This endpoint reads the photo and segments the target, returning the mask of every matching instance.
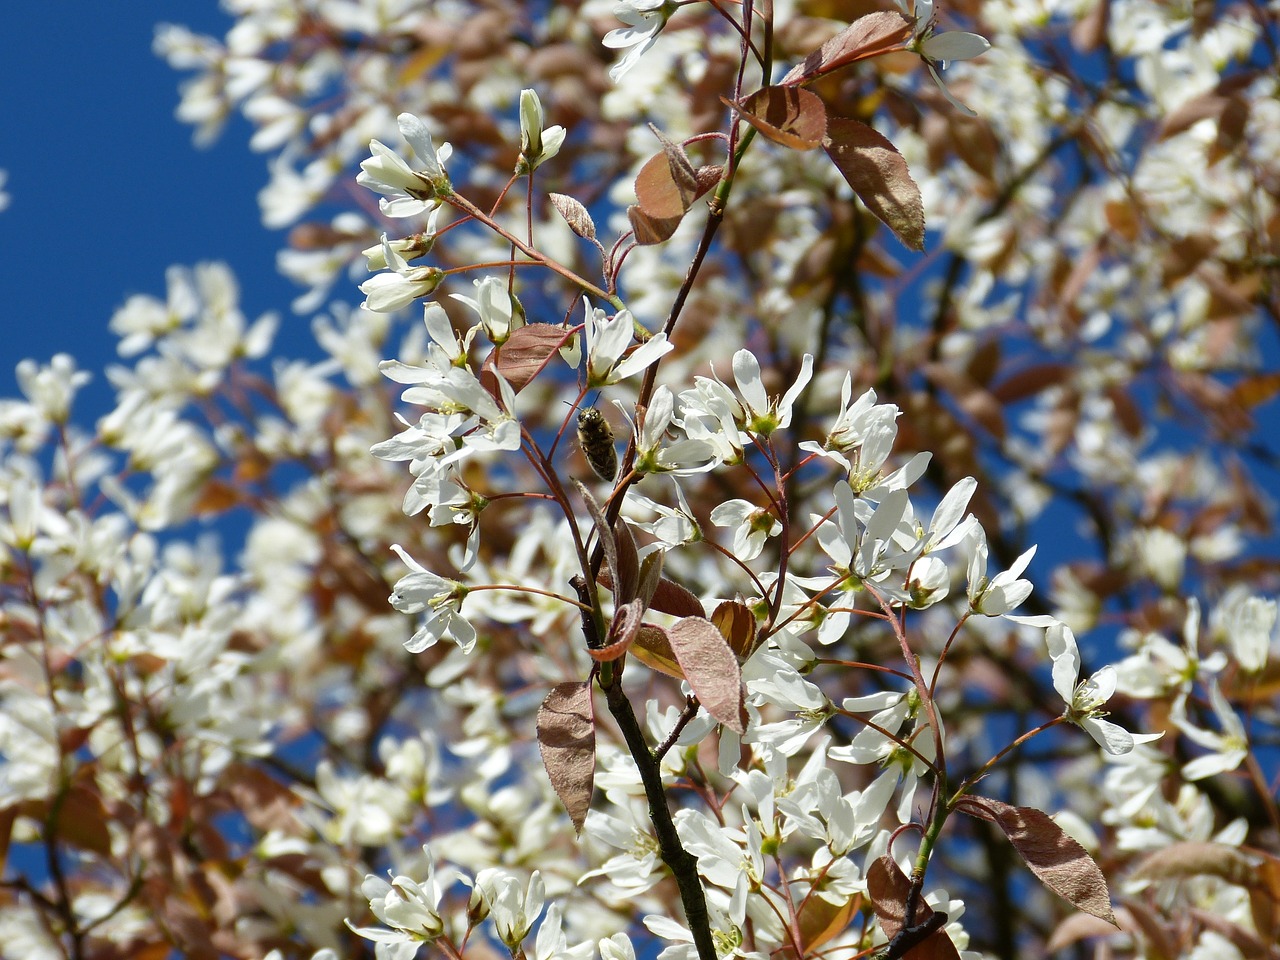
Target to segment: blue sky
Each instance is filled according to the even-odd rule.
[[[212,148],[198,149],[192,143],[191,128],[174,118],[183,77],[150,51],[156,23],[169,20],[221,38],[232,21],[212,0],[190,3],[132,0],[127,3],[80,3],[61,6],[56,19],[40,4],[7,4],[0,16],[0,167],[8,171],[9,208],[0,213],[0,304],[0,396],[15,396],[14,365],[25,356],[43,360],[65,351],[96,376],[77,406],[77,421],[88,424],[105,412],[112,396],[100,371],[114,358],[115,340],[106,327],[112,313],[131,293],[165,294],[164,271],[170,265],[222,259],[231,265],[242,285],[242,308],[251,319],[267,310],[280,310],[284,322],[280,344],[310,339],[305,320],[288,312],[288,303],[301,291],[275,272],[274,257],[283,237],[261,226],[255,195],[267,179],[265,159],[247,150],[248,124],[235,119]]]

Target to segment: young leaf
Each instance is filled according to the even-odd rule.
[[[750,608],[740,601],[722,601],[711,614],[710,620],[723,636],[740,663],[746,659],[753,650],[757,629],[756,619]]]
[[[907,902],[911,889],[911,882],[890,855],[886,854],[875,860],[867,869],[867,894],[884,933],[891,941],[903,930]],[[959,954],[946,932],[940,928],[897,956],[914,960],[959,960]],[[928,922],[935,912],[921,896],[917,903],[913,920],[916,927]]]
[[[826,135],[827,118],[824,104],[818,96],[799,87],[769,86],[757,91],[738,104],[727,103],[739,110],[743,118],[769,139],[789,148],[800,150],[810,150],[822,145]]]
[[[575,234],[581,237],[592,241],[596,241],[596,230],[593,220],[585,207],[573,197],[557,193],[550,193],[549,198],[551,203]]]
[[[703,617],[705,613],[702,603],[690,591],[671,580],[662,577],[647,604],[648,608],[677,617]],[[607,569],[602,568],[597,579],[599,584],[617,595],[613,578]]]
[[[666,631],[680,668],[703,706],[714,719],[740,734],[745,731],[743,696],[740,668],[736,657],[721,634],[709,620],[701,617],[685,617]]]
[[[518,392],[531,382],[569,338],[573,332],[559,325],[544,323],[531,323],[513,330],[506,342],[489,354],[484,363],[484,368],[488,370],[496,369],[511,386],[514,391]]]
[[[811,956],[823,944],[845,930],[862,907],[863,899],[862,894],[855,894],[843,904],[834,904],[816,893],[811,893],[805,898],[797,916],[804,956]],[[782,957],[792,960],[795,952],[784,949]]]
[[[676,657],[666,630],[655,625],[647,624],[641,627],[630,649],[632,654],[642,663],[656,671],[680,680],[686,679]]]
[[[808,56],[782,78],[781,85],[806,84],[824,75],[860,60],[903,49],[912,36],[913,23],[896,11],[879,11],[859,18]]]
[[[697,197],[698,184],[697,173],[681,147],[664,139],[664,149],[646,161],[635,180],[635,192],[640,206],[648,216],[658,219],[681,218]]]
[[[1086,850],[1045,813],[1034,808],[1013,806],[990,798],[971,796],[962,799],[956,807],[969,815],[997,824],[1034,874],[1049,888],[1080,910],[1116,925],[1105,879],[1101,871]]]
[[[828,155],[855,192],[871,212],[891,229],[905,245],[914,250],[923,250],[925,228],[923,206],[919,188],[911,177],[905,161],[890,141],[869,126],[849,118],[829,117],[827,126],[828,140],[825,148]]]
[[[615,599],[618,603],[629,602],[637,597],[640,578],[640,561],[637,546],[629,525],[620,517],[615,524],[615,540],[617,555],[617,575],[620,583],[615,589]]]
[[[611,585],[622,582],[625,588],[627,581],[618,574],[618,555],[617,544],[612,531],[607,524],[603,511],[588,489],[580,482],[574,480],[574,485],[583,499],[589,514],[595,523],[595,528],[605,559],[606,567],[602,568],[602,573],[606,568],[609,572]],[[631,598],[623,596],[623,601]]]
[[[632,205],[627,208],[627,216],[638,245],[652,245],[663,242],[671,237],[679,225],[682,216],[661,219],[650,216],[638,205]]]
[[[539,709],[537,719],[537,736],[542,759],[552,786],[565,807],[576,830],[580,833],[588,810],[592,794],[595,757],[594,721],[589,683],[576,681],[558,684],[550,692]]]
[[[588,650],[589,655],[598,662],[608,662],[620,659],[631,646],[641,628],[644,609],[643,602],[638,598],[617,607],[606,638],[606,646]]]
[[[649,158],[635,179],[635,188],[638,204],[628,208],[627,214],[638,243],[648,245],[664,241],[674,233],[684,215],[695,201],[718,183],[723,172],[719,166],[704,166],[695,169],[682,147],[668,139],[655,128],[654,132],[663,145],[663,151]]]

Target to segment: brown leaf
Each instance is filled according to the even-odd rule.
[[[1071,371],[1071,367],[1063,363],[1040,363],[1029,366],[1006,377],[990,389],[991,395],[1002,405],[1026,399],[1062,382]]]
[[[0,873],[4,872],[7,865],[7,858],[12,836],[12,829],[18,815],[18,810],[16,806],[9,806],[0,811]]]
[[[596,241],[596,230],[594,222],[586,208],[577,200],[573,197],[557,193],[550,193],[549,198],[551,203],[575,234],[582,238]]]
[[[1270,401],[1280,394],[1280,372],[1271,371],[1262,373],[1247,375],[1241,378],[1231,389],[1231,400],[1248,410]]]
[[[795,150],[812,150],[823,144],[826,134],[826,111],[822,100],[816,95],[799,87],[789,86],[769,86],[757,91],[738,104],[723,101],[741,112],[744,119],[770,140]]]
[[[643,602],[645,609],[648,609],[657,590],[662,581],[662,572],[665,552],[660,549],[650,551],[641,562],[636,593],[637,598]]]
[[[569,815],[577,831],[581,831],[590,803],[593,787],[595,752],[594,717],[589,683],[574,681],[559,684],[553,688],[539,708],[537,719],[537,738],[544,765],[551,783]]]
[[[579,481],[574,480],[574,485],[585,504],[588,512],[595,524],[595,531],[605,558],[606,567],[602,567],[602,572],[607,569],[610,577],[610,584],[626,583],[618,572],[618,560],[617,543],[600,506],[588,489]],[[620,597],[620,591],[615,589],[615,598],[625,602],[630,597]]]
[[[1045,813],[1035,808],[1014,806],[989,798],[973,796],[963,798],[957,806],[967,814],[997,824],[1034,874],[1050,889],[1084,912],[1117,926],[1105,879],[1101,871],[1086,850]]]
[[[622,643],[629,646],[641,628],[644,611],[643,601],[637,598],[617,607],[608,629],[607,639],[612,644]]]
[[[891,940],[903,929],[906,905],[911,886],[910,880],[901,870],[891,856],[886,854],[874,861],[867,869],[867,894],[885,935]],[[959,960],[959,953],[943,928],[938,930],[903,954],[905,960]],[[917,903],[914,921],[916,925],[925,923],[936,913],[921,897]]]
[[[828,138],[825,148],[828,155],[857,195],[874,215],[889,227],[904,244],[914,250],[923,250],[925,225],[922,201],[919,188],[911,177],[906,162],[889,140],[865,124],[844,117],[829,117],[827,126]]]
[[[219,783],[251,825],[264,832],[276,830],[286,834],[297,834],[300,830],[300,823],[294,812],[301,804],[301,800],[290,786],[272,777],[265,771],[247,762],[237,761],[228,766],[220,776]]]
[[[638,245],[652,245],[663,242],[671,237],[679,226],[682,216],[661,219],[652,217],[643,211],[639,205],[632,205],[627,208],[627,216]]]
[[[509,338],[486,358],[484,367],[490,369],[495,368],[517,393],[533,380],[572,335],[572,331],[556,324],[540,323],[529,323],[512,331]]]
[[[1075,22],[1070,30],[1070,36],[1073,46],[1082,53],[1093,52],[1105,39],[1110,17],[1110,0],[1100,0],[1082,17]]]
[[[1184,842],[1170,845],[1144,858],[1132,873],[1134,877],[1154,880],[1177,879],[1206,875],[1213,876],[1239,886],[1248,887],[1254,883],[1256,867],[1255,860],[1237,847],[1215,842]]]
[[[638,550],[631,529],[624,519],[619,518],[614,526],[617,557],[617,575],[620,583],[614,588],[615,600],[619,604],[629,602],[637,597],[640,578],[640,562]]]
[[[1254,926],[1259,935],[1271,942],[1280,942],[1280,858],[1263,851],[1255,851],[1262,859],[1255,871],[1252,884],[1248,887]]]
[[[686,588],[670,580],[663,578],[659,583],[650,603],[651,609],[677,617],[698,617],[705,616],[705,610],[700,600]]]
[[[912,22],[896,11],[879,11],[859,18],[808,56],[782,79],[783,86],[805,84],[819,77],[860,60],[905,48],[906,43],[912,36]]]
[[[635,191],[639,205],[648,216],[659,220],[682,217],[696,199],[698,187],[697,173],[681,147],[658,135],[663,141],[664,149],[646,161],[635,179]]]
[[[677,617],[701,617],[706,615],[701,601],[687,589],[671,580],[661,578],[648,604],[648,608]],[[618,595],[612,575],[607,569],[602,567],[596,582]]]
[[[666,629],[650,624],[645,624],[640,629],[631,647],[631,653],[642,663],[654,670],[677,679],[686,679],[677,660]]]
[[[1004,438],[1006,431],[1003,407],[992,394],[968,378],[963,372],[955,370],[942,363],[926,363],[922,369],[926,377],[936,385],[946,391],[964,413],[995,437]]]
[[[757,630],[757,622],[754,614],[747,605],[739,601],[722,601],[711,614],[710,620],[717,628],[741,664],[753,651]]]
[[[666,631],[679,665],[702,705],[713,718],[741,735],[745,731],[743,690],[739,662],[722,635],[710,621],[702,617],[685,617]]]
[[[1072,912],[1055,927],[1046,944],[1046,952],[1054,953],[1085,939],[1115,935],[1115,928],[1105,921],[1081,912]],[[1118,909],[1117,914],[1118,923],[1122,921],[1121,915],[1122,911]]]
[[[816,949],[846,929],[861,908],[863,899],[861,894],[856,894],[844,904],[834,904],[816,893],[811,893],[805,900],[797,916],[804,955],[811,956]]]
[[[54,811],[52,831],[57,840],[108,858],[111,853],[111,840],[107,825],[109,818],[100,794],[90,776],[82,783],[75,783],[66,788],[59,798],[52,800],[29,801],[21,805],[20,813],[41,821],[48,821],[50,808]],[[51,838],[47,841],[51,844],[55,841]]]

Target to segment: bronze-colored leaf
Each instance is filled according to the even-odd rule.
[[[663,242],[671,237],[678,227],[682,216],[663,219],[654,218],[645,213],[639,205],[630,205],[627,210],[627,216],[638,245],[652,245]]]
[[[741,664],[753,651],[757,630],[757,622],[754,614],[747,605],[739,601],[722,601],[711,614],[710,620],[717,628]]]
[[[911,888],[911,881],[901,870],[891,856],[886,854],[876,859],[867,869],[867,894],[884,933],[891,941],[903,929],[907,901]],[[959,960],[959,953],[943,928],[939,928],[901,955],[906,960]],[[926,924],[936,912],[921,897],[917,903],[914,919],[916,925]]]
[[[485,368],[496,369],[517,393],[538,375],[550,360],[572,335],[572,330],[555,324],[541,323],[529,323],[512,331],[508,339],[488,355],[484,364]]]
[[[640,578],[640,561],[637,546],[630,527],[624,519],[619,518],[614,526],[617,557],[617,566],[616,570],[620,585],[614,588],[615,600],[619,604],[631,601],[637,597]]]
[[[827,122],[825,106],[820,98],[807,90],[792,86],[769,86],[757,91],[738,104],[723,101],[738,110],[743,118],[767,138],[791,149],[811,150],[821,146],[825,138]]]
[[[1062,382],[1070,372],[1070,366],[1064,363],[1041,363],[1028,366],[1008,376],[990,388],[991,395],[1001,404],[1013,403],[1037,395],[1045,390]]]
[[[580,832],[589,808],[593,786],[595,755],[594,721],[590,684],[583,682],[565,682],[554,687],[539,709],[537,719],[537,737],[542,758],[552,786],[565,807],[576,830]]]
[[[745,730],[744,694],[738,660],[720,633],[710,621],[702,617],[686,617],[667,630],[667,635],[682,672],[702,705],[714,719],[740,734]]]
[[[860,60],[897,50],[904,49],[913,32],[913,23],[897,11],[879,11],[861,17],[810,54],[799,64],[786,74],[781,83],[785,85],[805,84],[824,75]]]
[[[648,608],[677,617],[701,617],[706,615],[702,604],[695,595],[681,585],[662,577],[648,602]],[[617,595],[612,575],[607,569],[602,567],[597,582]]]
[[[575,234],[582,238],[596,241],[596,230],[594,222],[586,208],[576,199],[567,195],[556,193],[550,193],[549,198],[551,203]]]
[[[642,167],[635,180],[635,191],[639,205],[649,217],[660,220],[683,217],[697,197],[698,185],[697,173],[682,149],[675,144],[665,141],[663,150],[652,157]]]
[[[827,124],[828,140],[825,149],[833,162],[858,196],[872,213],[894,232],[903,244],[914,250],[923,250],[925,225],[922,201],[919,188],[911,177],[906,162],[889,140],[867,125],[847,118],[830,117]]]
[[[862,894],[856,894],[842,904],[833,903],[816,893],[811,893],[805,900],[798,913],[798,922],[805,956],[811,956],[813,952],[847,928],[861,908],[863,901]]]
[[[990,798],[971,796],[962,799],[956,807],[969,815],[997,824],[1034,874],[1049,888],[1082,911],[1117,926],[1104,876],[1088,852],[1045,813],[1035,808],[1010,805]]]
[[[677,660],[668,635],[665,629],[651,624],[644,624],[640,629],[631,647],[631,653],[643,664],[656,671],[677,679],[686,679]]]

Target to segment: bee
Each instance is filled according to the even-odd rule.
[[[618,461],[613,430],[602,413],[594,407],[584,407],[579,410],[577,418],[577,433],[580,446],[585,457],[595,474],[603,481],[613,482],[618,472]]]

